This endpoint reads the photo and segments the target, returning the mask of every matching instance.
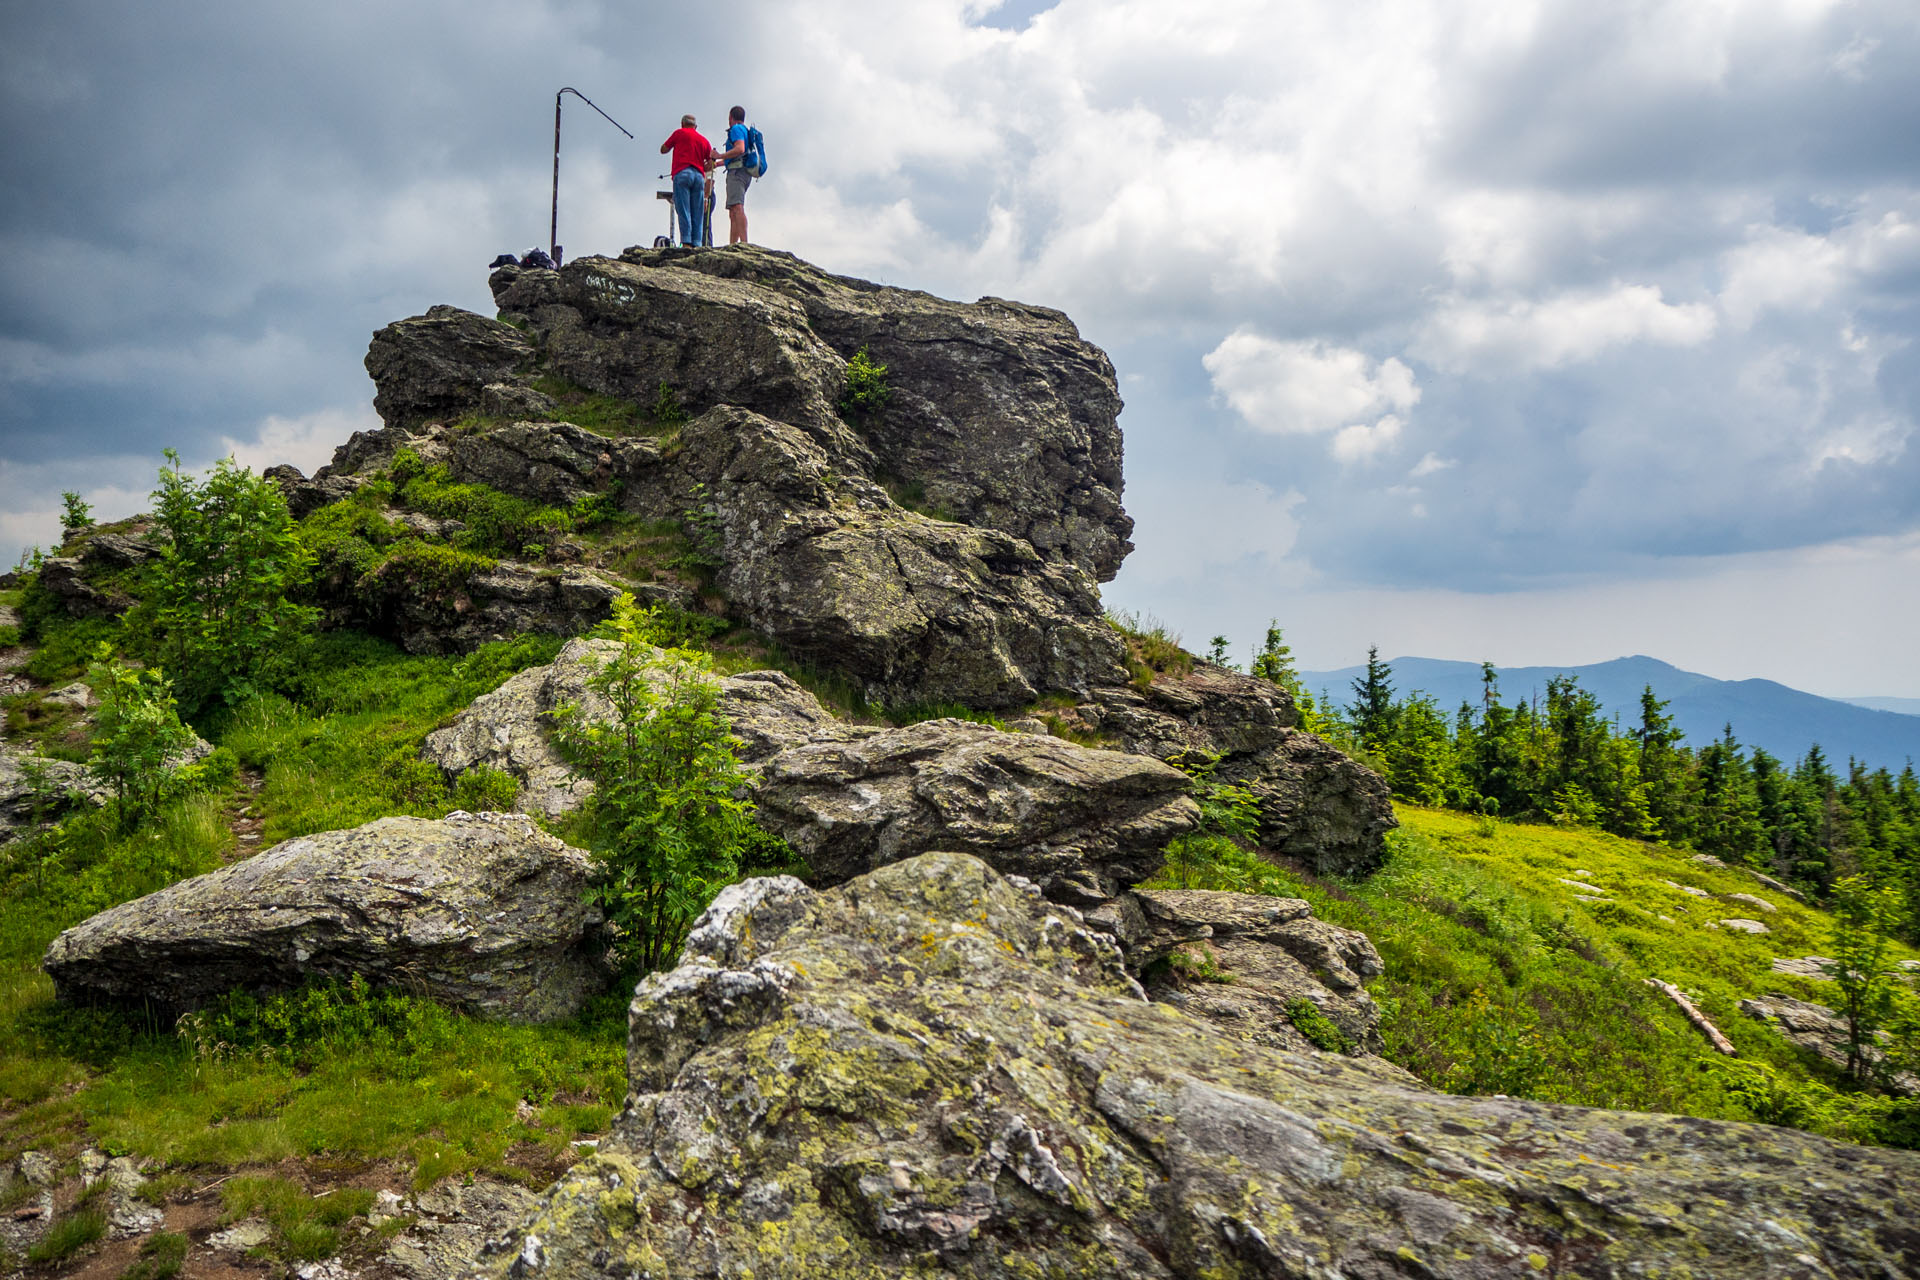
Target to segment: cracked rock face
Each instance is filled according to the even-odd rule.
[[[478,1272],[488,1277],[763,1276],[1342,1276],[1901,1275],[1920,1267],[1920,1239],[1886,1212],[1920,1197],[1920,1156],[1836,1143],[1789,1130],[1425,1092],[1376,1062],[1253,1044],[1138,995],[1113,945],[964,855],[929,853],[820,893],[781,877],[728,888],[696,927],[678,968],[642,981],[631,1008],[629,1105],[600,1149],[544,1193],[523,1226],[489,1245]]]
[[[1261,800],[1261,847],[1303,861],[1321,875],[1361,875],[1376,869],[1384,856],[1383,836],[1397,825],[1386,780],[1322,740],[1296,728],[1297,714],[1288,692],[1273,683],[1200,662],[1189,676],[1160,675],[1144,690],[1131,685],[1101,688],[1079,713],[1097,729],[1118,737],[1124,750],[1171,760],[1198,754],[1217,757],[1216,779],[1247,786]]]
[[[395,986],[482,1015],[536,1022],[567,1017],[604,985],[599,913],[584,901],[590,870],[588,855],[541,831],[522,815],[455,813],[442,820],[397,817],[283,842],[255,856],[102,912],[55,938],[43,963],[62,1001],[148,1004],[173,1013],[188,1010],[237,987],[258,991],[294,988],[310,978],[362,976],[375,986]]]
[[[1383,960],[1367,935],[1318,920],[1305,900],[1205,890],[1135,890],[1128,896],[1138,908],[1137,916],[1123,905],[1121,938],[1131,968],[1144,972],[1148,993],[1243,1040],[1300,1052],[1315,1047],[1290,1021],[1290,1005],[1304,998],[1337,1027],[1356,1052],[1378,1054],[1384,1049],[1378,1029],[1380,1011],[1362,984],[1384,972]],[[1176,951],[1204,968],[1204,976],[1154,962],[1173,957]]]
[[[588,257],[555,272],[502,269],[491,280],[501,314],[525,321],[559,373],[596,390],[649,403],[663,381],[696,413],[718,404],[737,405],[833,438],[844,460],[870,459],[870,471],[924,491],[927,503],[966,524],[1003,531],[1029,544],[1046,560],[1072,562],[1100,581],[1110,579],[1129,550],[1132,523],[1120,506],[1122,445],[1117,419],[1121,407],[1111,363],[1059,311],[989,298],[966,304],[826,273],[790,255],[758,249],[712,254],[630,249],[617,261]],[[862,349],[887,368],[891,396],[885,408],[848,428],[835,411],[849,358]]]

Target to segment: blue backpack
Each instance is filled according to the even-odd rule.
[[[757,127],[749,125],[745,153],[743,157],[744,166],[749,175],[756,178],[764,176],[767,170],[767,163],[763,136]]]

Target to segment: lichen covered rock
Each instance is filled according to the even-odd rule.
[[[756,795],[763,824],[785,837],[817,876],[834,883],[920,853],[952,849],[980,856],[1002,872],[1029,878],[1054,900],[1093,906],[1158,871],[1167,841],[1192,829],[1199,816],[1183,773],[1148,757],[1084,748],[1052,737],[1004,732],[963,720],[948,719],[790,749],[765,763]]]
[[[188,1010],[235,988],[263,991],[293,988],[310,979],[361,976],[376,986],[397,986],[479,1014],[540,1022],[568,1016],[604,984],[599,913],[584,900],[591,870],[588,855],[541,831],[522,815],[454,813],[443,820],[397,817],[287,841],[250,858],[105,911],[56,937],[43,963],[63,1001],[143,1004],[173,1013]]]
[[[548,1190],[521,1229],[490,1245],[479,1272],[488,1277],[765,1276],[1342,1276],[1901,1275],[1920,1265],[1920,1237],[1888,1211],[1920,1196],[1920,1157],[1769,1128],[1428,1093],[1368,1060],[1253,1045],[1138,995],[1113,944],[1023,893],[974,858],[931,853],[819,893],[789,879],[753,880],[725,891],[696,928],[678,968],[643,981],[631,1006],[630,1103],[599,1151]]]
[[[1297,1002],[1304,1001],[1336,1030],[1350,1052],[1378,1054],[1383,1047],[1378,1028],[1381,1012],[1362,985],[1385,971],[1379,952],[1364,934],[1317,920],[1305,900],[1205,890],[1136,890],[1127,896],[1139,907],[1138,923],[1123,940],[1130,967],[1141,972],[1150,996],[1210,1022],[1239,1039],[1296,1051],[1319,1047],[1301,1029]]]

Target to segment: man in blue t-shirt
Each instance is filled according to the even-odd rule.
[[[746,192],[753,176],[746,170],[748,134],[743,107],[737,105],[731,108],[725,149],[716,157],[725,162],[726,176],[725,206],[729,217],[729,244],[744,243],[748,241],[747,218],[744,202]]]

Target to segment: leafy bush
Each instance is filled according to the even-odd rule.
[[[157,809],[174,781],[178,759],[194,739],[178,716],[169,682],[159,668],[137,669],[113,660],[103,651],[90,673],[90,682],[100,699],[91,763],[92,771],[112,789],[122,828],[128,830]]]
[[[63,511],[61,520],[63,540],[70,540],[77,534],[91,527],[93,523],[90,505],[84,502],[78,492],[66,491],[62,493]]]
[[[154,496],[156,521],[167,541],[154,576],[154,604],[168,665],[176,674],[181,705],[190,717],[218,702],[233,707],[250,694],[269,666],[288,651],[288,640],[311,627],[315,612],[289,602],[288,595],[305,584],[312,559],[295,533],[292,517],[278,487],[225,457],[199,481],[184,472],[170,449]]]
[[[325,505],[310,513],[299,525],[299,538],[313,560],[315,577],[339,587],[356,583],[380,567],[389,548],[411,537],[405,526],[384,516],[378,508],[376,497],[365,487],[348,500]]]
[[[1444,1080],[1448,1091],[1465,1094],[1500,1094],[1525,1097],[1534,1095],[1551,1066],[1537,1027],[1525,1006],[1494,1007],[1484,991],[1475,989],[1464,1008],[1456,1009],[1464,1050]]]
[[[675,955],[689,925],[719,889],[736,877],[750,827],[751,802],[739,797],[748,783],[733,752],[734,741],[718,708],[718,685],[710,676],[711,659],[695,650],[654,648],[653,615],[625,593],[615,602],[611,630],[621,647],[589,684],[612,705],[611,721],[590,720],[576,704],[560,708],[556,714],[561,745],[597,785],[582,815],[603,874],[594,896],[606,908],[622,958],[645,971],[655,969]]]
[[[451,546],[409,539],[399,544],[358,582],[362,592],[397,591],[431,597],[450,594],[463,587],[476,574],[491,571],[498,562],[489,556]]]
[[[440,519],[457,521],[466,527],[453,536],[454,545],[467,551],[494,554],[518,554],[530,543],[550,544],[573,528],[569,513],[510,495],[485,485],[453,482],[445,465],[427,466],[415,451],[404,448],[397,451],[388,471],[397,487],[396,498],[404,506]]]
[[[872,360],[864,345],[847,362],[846,383],[838,403],[840,414],[851,420],[865,420],[883,410],[891,397],[891,389],[888,384],[888,366]]]
[[[655,423],[663,427],[673,428],[685,423],[689,416],[675,392],[666,382],[662,381],[650,410],[651,417]]]
[[[1256,856],[1244,853],[1239,845],[1257,840],[1261,813],[1259,800],[1247,787],[1219,781],[1215,776],[1220,756],[1191,753],[1170,760],[1191,778],[1192,795],[1201,813],[1195,830],[1168,843],[1162,878],[1173,888],[1221,888],[1221,880],[1259,881],[1247,861],[1262,865]]]

